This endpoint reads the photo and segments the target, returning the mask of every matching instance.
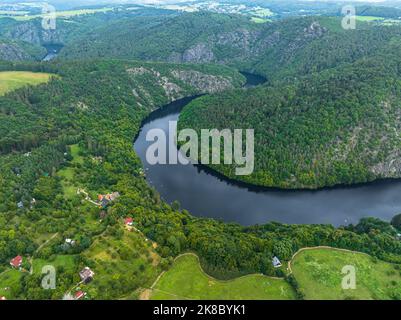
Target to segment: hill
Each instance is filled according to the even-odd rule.
[[[352,300],[356,299],[367,300],[387,300],[400,300],[401,279],[399,265],[389,264],[366,255],[356,252],[344,251],[327,248],[313,248],[300,251],[291,262],[291,266],[294,276],[305,299],[334,300]],[[355,289],[343,289],[341,284],[344,277],[349,273],[349,268],[345,274],[341,272],[345,266],[352,266],[355,271]]]
[[[180,128],[194,128],[198,130],[208,128],[253,128],[255,132],[255,172],[248,176],[235,176],[234,166],[214,165],[212,168],[232,178],[264,186],[294,189],[299,188],[317,188],[345,184],[361,183],[383,178],[395,178],[401,176],[401,166],[398,160],[400,125],[399,115],[400,95],[399,50],[400,44],[395,36],[374,54],[351,63],[341,63],[338,67],[324,70],[291,81],[287,78],[248,91],[240,90],[198,99],[186,107],[181,114],[179,124]],[[339,48],[338,57],[342,54]],[[286,72],[294,71],[282,69]]]

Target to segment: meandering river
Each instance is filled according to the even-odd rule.
[[[182,208],[187,210],[196,216],[209,217],[223,220],[227,222],[237,222],[244,225],[262,224],[271,221],[293,224],[332,224],[336,226],[357,223],[360,218],[368,216],[378,217],[384,220],[390,220],[392,216],[401,212],[401,180],[379,182],[351,187],[334,188],[315,191],[295,191],[277,190],[246,186],[242,184],[230,181],[212,172],[206,168],[192,165],[149,165],[146,160],[146,149],[152,142],[146,142],[146,133],[153,128],[163,129],[168,137],[169,120],[177,122],[181,109],[193,99],[189,98],[171,103],[154,112],[146,119],[134,144],[135,150],[140,157],[144,165],[148,183],[156,188],[164,200],[170,203],[176,200],[180,202]],[[261,83],[264,79],[246,74],[248,87]]]

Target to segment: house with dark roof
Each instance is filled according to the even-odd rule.
[[[80,271],[79,274],[79,275],[81,279],[84,283],[88,283],[93,280],[93,276],[96,274],[88,267],[86,267]]]

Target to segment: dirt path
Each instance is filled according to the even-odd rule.
[[[59,233],[58,232],[54,234],[47,240],[42,244],[35,250],[34,254],[38,253],[38,252],[52,240],[56,237],[57,237]],[[31,276],[33,273],[33,257],[29,257],[28,260],[30,264],[30,268],[29,272]]]

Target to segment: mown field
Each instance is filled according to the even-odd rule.
[[[205,274],[201,268],[197,256],[191,254],[187,254],[178,258],[170,270],[163,274],[154,287],[151,296],[151,300],[176,299],[199,299],[203,300],[220,299],[226,300],[231,299],[239,300],[242,299],[265,300],[275,299],[279,300],[288,299],[294,299],[295,295],[293,290],[285,280],[273,278],[261,275],[251,275],[227,281],[219,281]]]
[[[6,93],[22,87],[26,85],[37,85],[48,81],[52,75],[47,73],[38,73],[22,71],[6,71],[4,72],[0,72],[0,96],[6,94]]]
[[[401,299],[401,275],[400,266],[378,260],[361,253],[342,251],[337,249],[319,248],[313,248],[313,249],[301,251],[295,256],[291,263],[291,268],[296,279],[304,295],[305,299],[358,299]],[[342,280],[345,274],[342,274],[342,268],[347,265],[354,266],[356,273],[356,289],[342,289]]]

